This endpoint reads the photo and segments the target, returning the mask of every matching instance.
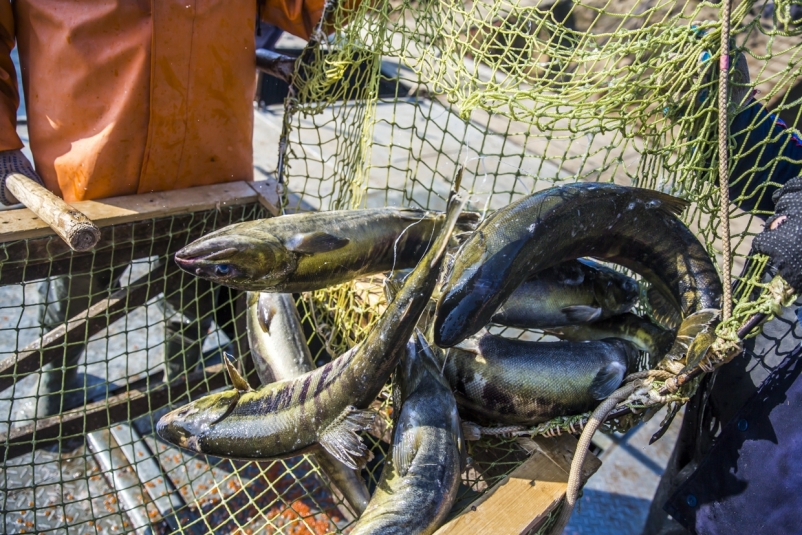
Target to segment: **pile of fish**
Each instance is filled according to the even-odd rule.
[[[479,221],[476,214],[462,213],[463,200],[453,191],[445,213],[391,208],[293,215],[235,224],[207,235],[176,253],[178,266],[201,277],[248,292],[248,337],[262,387],[255,391],[229,364],[234,389],[208,395],[166,414],[156,426],[160,437],[190,451],[229,458],[268,460],[312,452],[321,467],[360,516],[352,533],[432,533],[441,525],[454,502],[466,457],[459,417],[491,424],[530,424],[591,410],[620,386],[627,374],[637,370],[642,351],[648,353],[648,365],[676,372],[695,365],[706,352],[711,324],[716,320],[723,288],[705,248],[678,218],[687,202],[655,191],[604,184],[573,184],[534,193]],[[327,364],[315,369],[290,292],[305,292],[392,270],[397,275],[386,280],[390,302],[365,340]],[[369,453],[358,434],[371,428],[374,414],[368,409],[395,370],[393,443],[376,490],[371,497],[358,471]],[[626,267],[649,283],[648,305],[662,326],[631,312],[642,294],[636,280],[585,258],[589,257]],[[490,325],[540,330],[565,341],[522,341],[489,333]],[[397,273],[415,267],[401,279]]]

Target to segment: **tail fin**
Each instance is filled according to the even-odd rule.
[[[709,347],[715,339],[712,329],[721,312],[717,309],[704,309],[690,315],[681,323],[673,344],[663,361],[681,361],[685,360],[686,364],[690,364],[690,360],[701,360]]]

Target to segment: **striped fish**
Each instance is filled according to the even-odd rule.
[[[465,459],[465,448],[455,399],[440,372],[432,349],[419,333],[415,341],[411,341],[399,368],[400,406],[396,406],[397,420],[394,427],[392,450],[382,471],[381,478],[365,512],[354,526],[350,535],[427,535],[435,532],[445,519],[455,502]]]
[[[205,396],[162,417],[157,425],[157,431],[163,439],[185,449],[222,457],[242,459],[272,459],[293,456],[307,451],[318,443],[342,463],[354,469],[367,449],[357,434],[370,426],[374,415],[364,410],[376,397],[403,353],[420,314],[428,303],[436,283],[450,237],[464,202],[453,193],[442,224],[442,230],[365,341],[348,352],[326,365],[292,380],[275,382],[252,392],[241,382],[239,388]]]
[[[303,329],[294,298],[291,294],[263,292],[250,292],[246,295],[248,307],[246,315],[248,338],[252,358],[263,386],[275,381],[291,380],[315,369],[312,356],[303,333]],[[348,502],[358,514],[362,513],[367,505],[370,495],[364,481],[357,471],[347,467],[322,448],[315,448],[314,459],[332,484],[337,487]]]
[[[588,256],[619,264],[639,274],[651,283],[670,305],[681,312],[683,322],[704,324],[720,306],[722,287],[717,271],[704,246],[677,216],[688,206],[686,201],[655,191],[609,184],[579,183],[543,190],[513,203],[489,216],[461,246],[441,290],[434,321],[434,342],[441,347],[453,347],[484,327],[510,295],[532,274],[573,258]],[[671,359],[683,358],[681,347],[668,351]]]

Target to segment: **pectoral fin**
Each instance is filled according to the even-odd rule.
[[[319,436],[319,442],[322,447],[338,460],[350,468],[355,469],[364,463],[363,459],[368,450],[357,433],[370,429],[375,416],[373,412],[356,409],[352,406],[348,406],[343,411]]]
[[[460,214],[456,224],[456,229],[464,233],[468,233],[474,231],[480,222],[481,214],[477,212],[469,212],[465,211]]]
[[[561,311],[571,323],[591,323],[597,320],[601,317],[602,312],[602,308],[582,305],[575,305],[562,308]]]
[[[612,361],[604,366],[597,374],[591,384],[589,391],[595,400],[602,400],[606,398],[616,390],[622,382],[627,368],[621,363],[617,361]]]
[[[328,252],[336,250],[346,246],[351,241],[347,238],[338,237],[322,231],[315,232],[296,234],[287,239],[284,245],[287,249],[293,252],[305,254],[310,254]]]
[[[708,332],[702,332],[693,340],[688,348],[686,358],[686,365],[681,373],[689,371],[697,366],[705,357],[709,349],[716,340],[716,336],[714,332]]]
[[[457,246],[462,245],[466,241],[473,235],[473,231],[469,232],[461,232],[453,234],[452,238]]]
[[[277,312],[275,305],[267,299],[263,300],[260,298],[257,305],[257,313],[258,323],[265,333],[270,333],[270,325]]]
[[[681,215],[690,204],[689,201],[660,192],[652,190],[642,189],[635,190],[633,187],[633,195],[637,196],[654,208],[673,215]]]
[[[392,452],[394,468],[398,474],[402,477],[407,474],[417,452],[418,446],[418,434],[416,424],[403,419],[398,422]]]

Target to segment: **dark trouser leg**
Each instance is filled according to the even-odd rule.
[[[656,492],[643,535],[670,535],[687,532],[664,511],[663,507],[695,469],[712,447],[715,438],[723,427],[730,421],[757,390],[769,374],[788,356],[798,351],[802,337],[802,328],[796,311],[802,307],[802,300],[798,300],[795,304],[783,310],[782,314],[764,325],[762,333],[744,343],[744,352],[715,372],[714,377],[704,380],[686,410],[677,444]]]
[[[62,324],[68,319],[88,309],[93,303],[106,296],[116,284],[124,268],[102,270],[96,273],[71,275],[52,278],[40,284],[39,289],[42,300],[39,309],[40,324],[48,331]],[[78,384],[78,369],[77,364],[86,341],[64,346],[62,357],[42,367],[42,371],[36,392],[37,397],[36,406],[37,417],[41,418],[60,413],[85,403],[85,390],[82,384]]]
[[[163,307],[165,315],[165,362],[166,380],[171,381],[186,371],[188,373],[193,370],[201,359],[203,341],[213,323],[216,294],[219,288],[205,280],[180,272],[171,275],[167,282],[168,290],[164,298]]]
[[[230,340],[234,351],[241,353],[248,348],[244,347],[237,347],[237,337],[238,333],[244,333],[244,310],[245,306],[243,301],[240,308],[239,313],[242,317],[238,317],[238,308],[237,300],[241,298],[244,299],[244,292],[227,287],[221,286],[217,295],[217,302],[215,310],[215,321],[217,325],[225,334]],[[243,340],[239,343],[248,343]],[[237,324],[238,320],[240,324],[238,328]]]
[[[646,523],[642,535],[681,535],[688,534],[687,530],[669,516],[663,509],[666,502],[676,489],[695,467],[699,463],[695,458],[696,446],[699,432],[701,412],[700,407],[703,397],[703,392],[709,379],[705,377],[696,394],[687,405],[678,437],[675,445],[652,501]]]

